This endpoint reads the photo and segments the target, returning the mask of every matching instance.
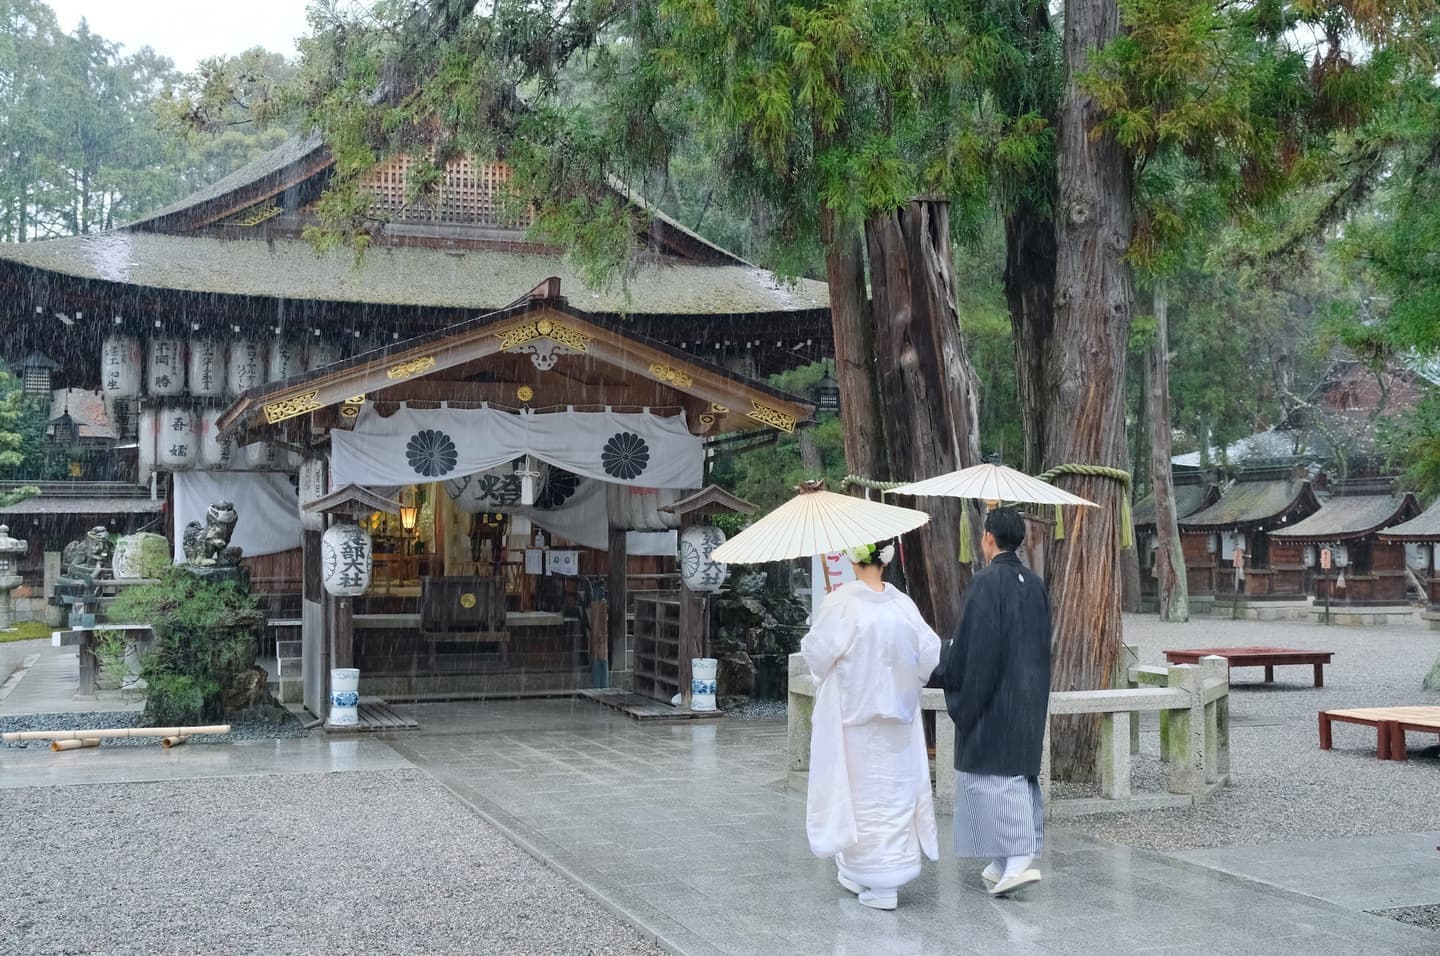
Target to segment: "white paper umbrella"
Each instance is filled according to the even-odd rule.
[[[711,560],[724,563],[754,564],[830,553],[891,538],[924,525],[931,519],[928,513],[834,493],[817,488],[801,491],[795,498],[766,515],[725,543],[711,552]]]
[[[988,502],[1007,502],[1070,505],[1097,507],[1095,503],[1062,490],[1053,485],[1003,465],[986,463],[905,485],[889,490],[889,494],[967,498]]]

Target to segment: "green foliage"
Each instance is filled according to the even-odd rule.
[[[214,583],[178,567],[167,569],[158,582],[125,589],[109,606],[106,613],[114,623],[149,623],[155,636],[155,646],[144,658],[141,676],[147,685],[146,716],[152,725],[161,726],[208,722],[221,719],[225,712],[223,694],[230,681],[253,665],[257,636],[265,618],[253,595],[232,582]]]
[[[286,138],[282,129],[257,132],[234,121],[234,113],[196,111],[191,120],[227,130],[223,135],[188,142],[168,136],[158,127],[175,128],[187,87],[168,60],[145,48],[124,56],[119,47],[81,26],[72,34],[63,33],[50,9],[36,0],[0,0],[0,157],[0,241],[26,241],[107,229],[137,218],[215,180]],[[206,61],[194,82],[218,87],[214,74],[223,71],[241,95],[266,81],[262,64],[277,81],[285,76],[280,58],[254,51],[232,61]]]
[[[1440,395],[1432,393],[1424,398],[1415,408],[1398,415],[1383,417],[1378,424],[1378,436],[1381,446],[1387,450],[1393,463],[1399,463],[1404,469],[1405,486],[1428,499],[1440,498]]]

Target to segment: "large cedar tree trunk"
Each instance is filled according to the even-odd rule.
[[[1169,350],[1168,345],[1168,292],[1162,280],[1154,291],[1155,341],[1147,359],[1147,394],[1151,444],[1151,464],[1157,539],[1154,569],[1157,586],[1157,610],[1161,621],[1188,622],[1188,586],[1173,493],[1171,464],[1172,452],[1170,407],[1168,391]]]
[[[846,463],[850,473],[878,479],[883,477],[886,459],[878,393],[874,345],[874,324],[865,282],[865,257],[858,228],[840,223],[831,209],[823,208],[821,214],[822,239],[826,250],[826,268],[834,344],[836,377],[839,390]]]
[[[977,404],[974,377],[962,338],[955,295],[947,204],[931,200],[915,200],[892,212],[873,215],[865,222],[876,323],[875,351],[891,476],[903,480],[918,480],[980,463]],[[931,498],[923,503],[933,521],[907,538],[904,569],[910,594],[927,620],[943,635],[951,633],[958,622],[961,590],[970,573],[958,560],[961,507],[971,507],[972,547],[978,555],[978,516],[973,504],[946,498]]]
[[[1009,463],[1031,474],[1038,474],[1043,468],[1053,342],[1056,249],[1054,220],[1027,198],[1022,198],[1005,218],[1006,252],[1004,289],[1011,321],[1016,365],[1018,408],[1022,429],[1023,450],[1019,460]]]
[[[1064,18],[1067,78],[1059,128],[1055,340],[1057,344],[1055,392],[1049,409],[1047,446],[1048,464],[1075,463],[1124,468],[1127,460],[1125,426],[1125,359],[1132,304],[1131,275],[1124,258],[1132,237],[1130,158],[1112,136],[1099,134],[1100,110],[1080,83],[1089,56],[1120,34],[1120,18],[1116,0],[1066,0]],[[1050,586],[1055,629],[1052,686],[1058,690],[1107,688],[1121,640],[1120,569],[1118,526],[1123,485],[1107,478],[1065,476],[1060,485],[1097,503],[1100,507],[1067,509],[1067,534],[1053,551]],[[1091,719],[1057,720],[1052,727],[1053,770],[1060,778],[1089,779],[1094,776],[1098,721]]]

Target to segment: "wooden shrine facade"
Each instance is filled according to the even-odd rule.
[[[1414,517],[1420,510],[1413,495],[1396,491],[1394,477],[1351,479],[1338,483],[1320,509],[1304,519],[1271,532],[1271,541],[1301,546],[1306,577],[1306,592],[1319,604],[1328,598],[1331,605],[1404,605],[1408,583],[1406,544],[1379,538],[1380,532]],[[1318,552],[1326,547],[1331,551],[1332,568],[1322,570]]]
[[[319,586],[319,526],[309,525],[305,535],[305,671],[318,677],[337,665],[359,667],[363,689],[380,694],[559,692],[628,681],[629,535],[682,526],[705,509],[735,503],[685,497],[703,486],[704,440],[710,435],[793,430],[814,416],[809,404],[572,305],[561,294],[561,280],[552,277],[506,308],[247,391],[219,418],[220,433],[240,445],[268,442],[301,457],[301,504],[349,483],[365,485],[374,494],[412,508],[410,524],[427,544],[412,583],[371,589],[349,601],[350,617],[337,617]],[[589,435],[573,430],[605,414],[658,428],[653,436],[621,428],[595,460],[584,460]],[[679,679],[702,648],[700,615],[686,613],[666,670]],[[431,605],[447,589],[473,598],[465,608],[474,632],[435,619]],[[520,427],[528,437],[514,445],[455,423],[464,420]],[[378,435],[396,430],[414,435],[402,454],[385,452]],[[623,505],[641,497],[656,513],[643,520]],[[330,475],[317,483],[306,477],[322,462]],[[544,444],[556,435],[571,435],[569,445]],[[675,598],[686,608],[695,602],[682,591]]]
[[[1305,465],[1285,463],[1253,466],[1242,471],[1213,504],[1179,520],[1190,595],[1194,598],[1230,600],[1238,596],[1247,600],[1300,600],[1307,595],[1303,548],[1298,542],[1272,539],[1271,532],[1307,517],[1320,508]],[[1233,566],[1236,549],[1244,551],[1243,573],[1237,577]]]

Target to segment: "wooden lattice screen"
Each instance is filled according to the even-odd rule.
[[[363,184],[375,197],[378,206],[390,214],[394,222],[480,225],[508,229],[523,229],[529,225],[529,216],[518,220],[505,217],[505,184],[511,175],[508,165],[498,162],[481,161],[468,157],[453,159],[447,163],[445,174],[436,194],[413,199],[407,206],[406,197],[411,157],[401,156],[383,164],[366,177]]]

